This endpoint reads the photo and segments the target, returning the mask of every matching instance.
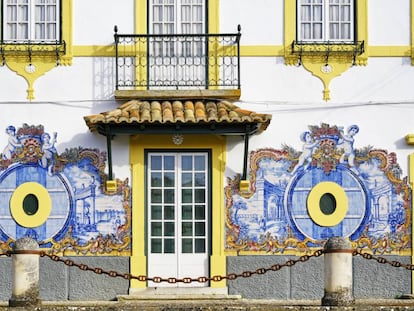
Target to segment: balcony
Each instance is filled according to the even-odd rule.
[[[115,25],[116,73],[116,82],[115,99],[122,99],[181,99],[185,98],[240,99],[240,25],[237,33],[229,34],[165,34],[161,35],[119,34]]]

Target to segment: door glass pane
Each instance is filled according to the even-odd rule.
[[[205,173],[195,173],[195,186],[200,187],[204,187],[205,185]]]
[[[165,189],[164,192],[164,203],[174,203],[174,191],[176,190],[172,189]]]
[[[173,222],[165,222],[164,225],[164,236],[175,236],[175,223]]]
[[[205,223],[203,222],[196,222],[195,225],[195,236],[205,236]]]
[[[162,201],[162,190],[158,189],[152,189],[151,192],[151,202],[156,203],[161,203]]]
[[[174,187],[175,182],[174,173],[175,172],[166,172],[164,175],[164,186],[167,187]]]
[[[192,173],[183,173],[182,176],[182,186],[185,187],[191,187],[192,185]]]
[[[165,239],[164,242],[164,253],[175,253],[175,240],[173,239]]]
[[[159,222],[152,222],[151,225],[151,236],[162,236],[162,224]]]
[[[192,239],[190,238],[186,238],[182,239],[182,253],[192,253]]]
[[[156,239],[152,238],[151,241],[151,253],[162,253],[162,240],[160,239]]]
[[[204,203],[205,201],[205,190],[203,189],[195,189],[195,202],[198,203]]]
[[[195,219],[198,220],[204,220],[205,218],[205,206],[203,205],[196,205],[195,208]]]
[[[164,169],[167,170],[174,170],[175,164],[175,157],[171,156],[165,156],[164,159]]]
[[[155,220],[159,220],[162,219],[162,206],[158,205],[152,205],[151,208],[151,219]]]
[[[193,226],[192,222],[183,222],[182,225],[182,236],[192,236],[192,224]]]
[[[192,156],[183,156],[182,159],[182,169],[183,171],[187,171],[192,170]]]
[[[192,219],[192,206],[190,205],[183,205],[182,208],[182,219],[187,220]]]
[[[205,170],[205,156],[195,156],[195,170]]]
[[[151,186],[154,187],[158,187],[162,186],[162,182],[161,173],[152,173],[151,176]]]
[[[202,239],[198,238],[196,239],[195,240],[195,253],[204,253],[206,252],[205,239]]]
[[[168,205],[164,207],[164,219],[169,220],[175,220],[174,206],[172,206]]]
[[[190,189],[183,189],[182,192],[182,202],[185,203],[192,203],[192,190]]]
[[[162,157],[160,156],[151,156],[151,164],[150,168],[153,170],[161,170],[162,166]]]

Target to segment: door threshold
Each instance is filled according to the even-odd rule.
[[[126,301],[131,300],[157,300],[161,299],[166,300],[192,300],[196,299],[198,300],[221,299],[241,299],[241,296],[237,295],[228,295],[228,288],[193,287],[150,287],[152,288],[134,289],[130,289],[129,295],[123,295],[116,297],[120,300]]]

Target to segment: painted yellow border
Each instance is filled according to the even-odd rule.
[[[137,135],[130,138],[130,157],[132,172],[132,254],[130,262],[130,270],[132,275],[146,275],[147,271],[146,246],[146,233],[145,186],[144,182],[145,178],[145,149],[161,149],[182,150],[189,149],[193,150],[200,149],[207,149],[211,150],[212,171],[212,186],[211,241],[210,276],[220,275],[222,276],[226,274],[226,257],[224,251],[224,218],[225,214],[224,205],[224,173],[226,165],[226,139],[222,137],[214,135],[205,135],[201,140],[199,135],[185,135],[183,143],[177,147],[172,141],[172,135]],[[136,280],[131,280],[130,290],[146,288],[146,283]],[[226,280],[218,282],[212,282],[210,286],[216,288],[222,288],[226,287]]]
[[[345,190],[341,186],[336,183],[332,182],[321,182],[313,187],[308,196],[307,202],[307,206],[309,215],[314,222],[319,225],[325,227],[335,226],[339,224],[345,217],[347,213],[348,209],[348,199]],[[331,215],[327,215],[322,212],[320,208],[320,200],[322,196],[327,193],[332,194],[336,200],[336,207],[335,211]]]
[[[10,200],[10,208],[11,214],[15,221],[20,225],[27,228],[32,228],[40,226],[46,222],[51,212],[52,207],[52,203],[51,198],[47,189],[40,184],[35,182],[26,182],[17,187],[13,193]],[[24,199],[28,194],[32,194],[36,196],[38,200],[39,204],[39,208],[37,212],[33,215],[29,215],[24,211],[23,207],[23,203]]]

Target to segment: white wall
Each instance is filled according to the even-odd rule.
[[[242,45],[279,45],[283,44],[283,22],[284,24],[283,4],[282,0],[222,0],[220,3],[220,33],[233,33],[237,32],[237,25],[240,24],[242,33],[241,42]]]
[[[368,44],[373,45],[410,45],[410,0],[392,0],[394,1],[386,0],[368,1],[368,25],[369,31]]]
[[[111,0],[74,0],[73,3],[73,45],[108,45],[113,43],[114,25],[118,25],[118,33],[130,34],[134,33],[134,0],[119,0],[115,1]]]

